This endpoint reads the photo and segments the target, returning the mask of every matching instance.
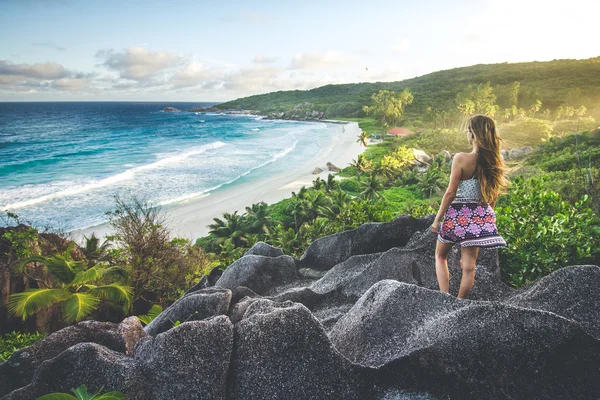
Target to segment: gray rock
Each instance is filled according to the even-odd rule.
[[[57,356],[63,351],[76,344],[84,342],[91,342],[100,344],[112,350],[125,354],[131,354],[137,342],[146,335],[137,317],[128,317],[119,324],[106,322],[84,321],[53,333],[29,347],[16,351],[5,364],[0,364],[0,396],[7,394],[11,391],[28,384],[31,380],[33,374],[38,366],[43,362]]]
[[[205,289],[194,292],[179,299],[160,314],[144,328],[146,333],[153,336],[167,331],[173,327],[177,320],[181,323],[189,321],[198,321],[207,318],[219,315],[227,314],[233,293],[227,289],[210,287]]]
[[[280,304],[261,299],[251,305],[242,320],[235,325],[234,348],[230,374],[232,384],[228,393],[228,398],[249,400],[256,399],[363,399],[370,398],[371,384],[367,383],[369,370],[354,366],[333,347],[322,327],[307,308],[299,304],[288,303]]]
[[[326,165],[329,171],[338,172],[342,171],[341,170],[341,169],[337,167],[333,164],[331,162],[327,162]]]
[[[71,393],[71,389],[84,384],[90,392],[95,392],[104,386],[104,392],[117,391],[123,392],[128,400],[145,400],[153,398],[149,390],[146,378],[138,367],[133,358],[95,343],[79,343],[62,352],[57,356],[42,363],[36,371],[30,384],[12,392],[1,400],[30,400],[49,393],[58,392]]]
[[[259,255],[269,257],[278,257],[284,255],[282,249],[274,247],[264,242],[259,241],[243,255]]]
[[[324,171],[321,168],[317,167],[315,167],[312,173],[314,175],[320,174],[320,173]]]
[[[578,324],[548,312],[511,306],[498,302],[459,300],[447,294],[389,280],[377,283],[364,294],[355,305],[334,327],[330,336],[335,346],[352,361],[367,366],[380,367],[382,381],[397,388],[414,388],[448,394],[453,398],[566,398],[589,398],[600,389],[600,342],[584,332]]]
[[[250,289],[244,286],[237,286],[232,292],[232,297],[231,304],[235,304],[243,298],[246,297],[252,297],[250,298],[258,297],[262,297]]]
[[[260,299],[260,297],[245,297],[239,301],[234,305],[232,306],[230,311],[228,315],[232,323],[236,324],[241,321],[245,313],[249,306]]]
[[[208,281],[208,277],[205,275],[203,275],[197,284],[192,287],[185,292],[184,296],[198,291],[206,288],[210,287],[210,285]]]
[[[404,246],[416,231],[428,228],[431,223],[425,218],[415,219],[409,216],[401,216],[390,222],[378,223],[366,223],[355,229],[317,239],[308,248],[298,263],[298,268],[329,269],[356,254],[367,254],[385,251],[393,247]]]
[[[423,150],[415,149],[413,149],[413,151],[415,159],[419,164],[424,165],[430,165],[433,160],[431,156],[427,155]]]
[[[441,156],[448,160],[452,159],[452,155],[449,151],[445,150],[440,153]]]
[[[510,155],[509,150],[505,149],[502,149],[500,152],[501,155],[504,160],[506,161],[510,159]]]
[[[545,277],[531,284],[520,289],[505,300],[507,304],[551,312],[576,322],[589,334],[600,340],[600,289],[600,266],[574,266],[562,268]]]
[[[233,326],[226,316],[217,316],[213,318],[201,321],[186,322],[172,329],[153,338],[147,338],[141,341],[136,349],[135,358],[148,380],[153,399],[195,399],[210,400],[225,399],[227,374],[233,347]]]
[[[249,288],[259,295],[263,295],[269,290],[275,286],[291,282],[298,278],[295,262],[292,257],[285,255],[277,257],[268,257],[256,255],[248,255],[237,260],[226,269],[220,279],[216,282],[215,286],[230,289],[232,290],[239,286],[245,286]]]
[[[514,148],[509,151],[509,159],[512,160],[516,160],[524,158],[527,155],[533,152],[533,151],[532,147],[528,146],[524,146],[522,147]]]
[[[179,112],[182,111],[178,109],[173,107],[166,107],[162,110],[165,112]]]

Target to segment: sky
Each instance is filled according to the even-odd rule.
[[[229,1],[45,0],[0,0],[0,101],[165,101],[220,102],[251,95],[283,90],[305,90],[329,84],[404,80],[436,71],[477,64],[537,61],[572,58],[580,59],[600,56],[596,18],[600,13],[600,2],[596,0],[459,0],[381,1],[327,0]]]

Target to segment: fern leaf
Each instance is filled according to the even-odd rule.
[[[100,302],[99,298],[89,293],[83,293],[80,292],[76,293],[72,293],[63,303],[64,320],[79,322],[92,312],[97,309],[97,307]]]
[[[69,296],[68,292],[62,289],[31,289],[26,291],[10,295],[7,306],[10,314],[22,317],[23,320],[42,309],[47,308],[56,303],[64,300]]]

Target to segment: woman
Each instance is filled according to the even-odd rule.
[[[459,299],[467,298],[474,284],[476,261],[480,247],[494,248],[506,246],[506,242],[498,233],[496,225],[496,216],[493,210],[499,193],[508,184],[504,175],[503,159],[500,154],[500,142],[493,119],[483,115],[477,115],[470,118],[467,129],[467,139],[474,149],[469,153],[459,153],[455,155],[452,163],[449,186],[443,197],[440,207],[432,226],[432,231],[439,234],[436,249],[436,272],[440,290],[449,293],[449,274],[447,262],[448,253],[454,244],[461,245],[461,258],[462,278],[458,295]],[[444,220],[440,230],[442,215]]]

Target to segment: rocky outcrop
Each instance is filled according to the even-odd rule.
[[[438,291],[434,255],[436,236],[429,230],[433,215],[419,219],[404,216],[387,223],[374,223],[316,240],[299,260],[281,254],[280,250],[261,242],[222,272],[197,284],[146,328],[147,337],[139,325],[128,328],[138,335],[126,340],[101,341],[96,337],[84,335],[70,342],[67,328],[54,334],[57,348],[34,352],[44,341],[20,352],[35,354],[36,363],[20,363],[18,354],[8,363],[0,365],[0,395],[7,399],[29,399],[51,391],[67,391],[83,382],[91,389],[120,390],[132,399],[198,398],[207,399],[414,399],[429,398],[460,399],[596,399],[600,388],[600,270],[598,266],[568,266],[516,291],[501,282],[497,250],[481,249],[477,262],[475,284],[469,300],[456,299],[461,277],[459,248],[449,254],[450,294]],[[6,371],[19,378],[10,386],[6,386]],[[173,328],[173,318],[183,323]]]
[[[313,175],[317,175],[321,173],[322,172],[324,171],[321,168],[317,167],[316,166],[312,173]]]
[[[178,300],[160,314],[144,328],[146,333],[153,336],[171,329],[177,323],[205,319],[209,317],[226,314],[229,308],[232,296],[231,290],[212,287],[196,291],[186,295]]]
[[[331,162],[327,162],[326,165],[329,171],[338,172],[342,171],[341,170],[341,169],[337,167],[333,164]]]
[[[105,322],[85,321],[63,329],[50,335],[29,347],[15,352],[6,363],[0,365],[0,395],[5,394],[17,388],[24,386],[32,379],[32,375],[43,362],[54,358],[74,345],[85,342],[97,343],[103,347],[124,354],[132,354],[134,347],[140,339],[146,335],[137,317],[128,317],[119,324]]]
[[[166,107],[162,110],[165,112],[180,112],[182,111],[178,109],[173,107]]]
[[[503,149],[505,150],[501,150],[501,154],[505,161],[506,160],[518,160],[523,158],[529,154],[533,152],[533,148],[529,146],[524,146],[522,147],[514,148],[509,150]]]
[[[422,150],[417,149],[413,149],[414,156],[418,166],[426,166],[430,165],[433,159]]]

